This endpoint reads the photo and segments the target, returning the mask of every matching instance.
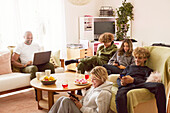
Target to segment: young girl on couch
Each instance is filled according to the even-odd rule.
[[[122,43],[121,47],[118,50],[109,61],[108,64],[103,65],[103,68],[104,66],[107,70],[108,74],[120,74],[126,67],[127,66],[134,64],[135,64],[134,57],[132,55],[133,47],[132,43],[130,39],[125,39]]]

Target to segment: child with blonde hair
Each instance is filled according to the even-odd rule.
[[[117,80],[117,82],[119,86],[116,96],[116,104],[117,112],[120,113],[128,113],[127,106],[127,92],[133,89],[141,88],[145,88],[149,90],[151,93],[155,94],[156,101],[158,110],[158,113],[166,113],[166,99],[164,86],[162,83],[152,82],[146,82],[147,79],[150,75],[153,70],[148,67],[144,65],[146,61],[150,56],[150,54],[148,50],[144,48],[140,47],[138,47],[133,51],[133,55],[135,59],[135,65],[131,65],[126,67],[122,73],[125,76],[120,76]]]
[[[108,113],[110,109],[110,103],[112,95],[111,89],[114,83],[107,81],[108,76],[107,71],[104,67],[100,66],[96,66],[96,67],[92,69],[90,73],[91,73],[91,81],[93,85],[92,86],[90,89],[88,89],[84,96],[80,101],[72,96],[68,97],[60,97],[57,101],[52,107],[48,113]]]

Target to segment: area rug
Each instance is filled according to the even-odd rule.
[[[32,88],[31,87],[28,91],[19,93],[17,94],[12,95],[4,97],[1,96],[0,99],[0,113],[46,113],[49,111],[45,110],[38,110],[37,100],[36,102],[35,97],[34,89]]]

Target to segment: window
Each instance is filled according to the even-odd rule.
[[[5,47],[14,45],[14,46],[23,41],[23,36],[26,30],[27,31],[31,31],[33,34],[34,41],[38,42],[40,45],[44,47],[44,49],[55,51],[57,49],[65,48],[66,47],[65,24],[64,1],[62,0],[2,0],[4,1],[0,1],[0,12],[1,16],[0,21],[0,48],[4,48]],[[67,50],[60,50],[65,52]]]

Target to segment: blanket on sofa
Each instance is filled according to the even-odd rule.
[[[146,65],[155,71],[157,71],[161,73],[162,75],[162,83],[163,83],[165,87],[166,93],[167,94],[170,88],[169,89],[168,85],[170,81],[170,48],[165,47],[151,46],[149,47],[144,47],[147,48],[149,50],[151,55],[149,59],[147,60]],[[127,93],[127,102],[128,112],[130,113],[134,113],[134,107],[135,107],[140,103],[147,102],[149,100],[154,99],[154,94],[150,93],[150,91],[144,88],[140,89],[136,89],[132,90]],[[110,105],[111,110],[117,113],[115,100],[115,96],[117,92],[118,89],[116,83],[114,82],[116,82],[115,80],[116,77],[114,77],[114,80],[111,81],[115,83],[114,85],[112,89],[112,94],[111,107]],[[118,78],[118,75],[116,75],[117,76]]]
[[[162,83],[164,84],[166,92],[166,94],[168,93],[169,89],[168,85],[170,81],[170,48],[166,47],[152,46],[148,47],[144,47],[146,48],[150,51],[151,55],[149,59],[147,60],[146,65],[155,71],[157,71],[161,73],[162,75]]]

